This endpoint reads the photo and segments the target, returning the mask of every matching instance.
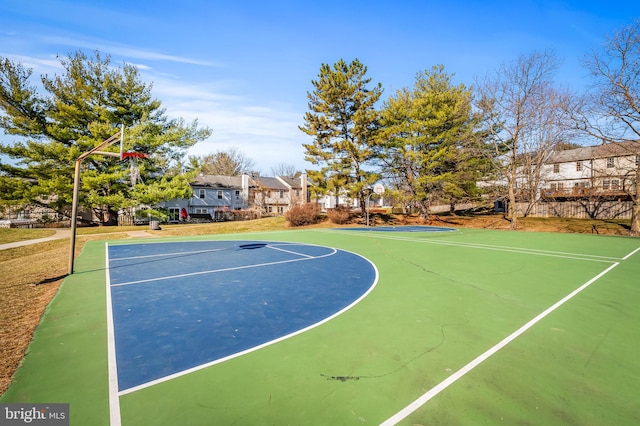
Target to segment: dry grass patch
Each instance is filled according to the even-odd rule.
[[[55,230],[49,229],[20,229],[0,228],[0,244],[3,244],[34,239],[43,238],[51,236],[55,234]]]
[[[18,366],[46,307],[55,294],[66,272],[68,251],[62,248],[69,244],[65,239],[12,249],[0,252],[0,274],[3,278],[0,284],[0,393],[4,392],[10,383],[11,377]]]

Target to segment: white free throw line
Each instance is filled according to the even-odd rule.
[[[541,320],[603,276],[614,268],[620,264],[617,262],[563,298],[528,322],[510,335],[451,375],[403,409],[382,423],[381,426],[388,426],[395,425],[407,417],[460,378],[511,342]]]

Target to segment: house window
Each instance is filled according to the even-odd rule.
[[[553,173],[559,173],[560,169],[560,165],[558,164],[554,164],[553,167]]]
[[[279,197],[280,199],[284,198],[284,192],[283,190],[279,190]]]
[[[199,197],[200,199],[204,199],[205,197],[205,190],[203,189],[199,189]]]
[[[564,185],[564,183],[563,182],[559,182],[558,185],[558,189],[561,190],[563,189]]]
[[[197,214],[207,214],[208,212],[209,211],[205,208],[196,208],[194,213]]]
[[[180,208],[168,208],[169,217],[167,218],[171,221],[178,221],[180,217]]]
[[[619,190],[620,188],[620,181],[617,179],[612,179],[611,182],[611,189],[614,190]]]
[[[557,183],[551,183],[550,185],[550,189],[553,191],[557,190]]]
[[[577,161],[576,164],[576,171],[582,171],[583,167],[583,162],[581,161]]]
[[[609,190],[611,185],[611,181],[609,180],[603,180],[602,185],[603,190]]]
[[[635,164],[636,166],[640,166],[640,155],[636,155],[635,158]]]
[[[218,190],[217,193],[217,199],[222,199],[223,197],[223,192],[222,190]]]
[[[606,166],[608,168],[614,168],[615,166],[615,159],[614,157],[610,157],[606,159],[608,160],[607,161]]]

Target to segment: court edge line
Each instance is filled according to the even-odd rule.
[[[289,334],[237,353],[197,366],[143,384],[119,391],[117,395],[122,396],[131,393],[192,373],[221,363],[247,354],[303,333],[319,326],[337,317],[347,311],[361,302],[364,298],[370,294],[377,285],[379,278],[379,272],[375,264],[365,257],[356,253],[343,250],[345,252],[351,253],[360,257],[367,261],[373,267],[375,274],[373,282],[369,289],[357,299],[339,311],[321,321]]]
[[[106,279],[106,297],[107,343],[108,377],[108,383],[110,423],[111,426],[121,426],[121,421],[120,408],[118,390],[118,383],[116,359],[114,326],[113,319],[110,279],[109,254],[108,243],[105,243]]]
[[[550,251],[535,249],[522,248],[503,246],[495,246],[483,244],[469,243],[457,243],[448,241],[432,239],[426,240],[408,237],[395,237],[386,235],[372,234],[364,232],[351,232],[353,233],[344,232],[346,234],[363,237],[369,237],[402,241],[440,245],[445,245],[499,251],[536,255],[542,256],[563,258],[610,263],[616,261],[625,260],[618,257],[613,257],[573,253]],[[319,232],[336,232],[334,231],[316,231]]]
[[[616,262],[581,286],[576,289],[528,322],[494,346],[480,355],[444,380],[421,396],[406,407],[382,423],[381,426],[390,426],[395,425],[417,410],[438,394],[504,347],[551,313],[602,277],[621,263]]]

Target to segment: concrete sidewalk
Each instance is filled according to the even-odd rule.
[[[27,240],[12,242],[13,243],[0,244],[0,250],[2,250],[19,247],[60,239],[71,239],[71,229],[55,229],[55,234],[49,237]],[[156,238],[157,236],[142,230],[140,231],[131,231],[121,232],[132,238]],[[89,235],[105,235],[103,234],[84,234],[84,236]]]

